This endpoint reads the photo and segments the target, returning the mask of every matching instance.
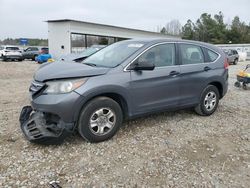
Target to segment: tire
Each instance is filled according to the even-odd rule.
[[[216,110],[218,106],[219,100],[219,93],[218,88],[212,85],[208,85],[203,91],[201,96],[200,99],[200,103],[195,108],[195,112],[200,115],[205,116],[209,116],[213,114]]]
[[[235,65],[239,64],[238,63],[238,59],[235,59],[233,63]]]
[[[241,85],[239,81],[236,81],[234,84],[234,86],[239,88]]]
[[[35,60],[37,56],[36,54],[32,59],[32,61],[36,61]]]
[[[247,88],[247,84],[245,83],[241,84],[244,86],[242,86],[244,90],[245,90],[249,89]]]
[[[109,139],[113,137],[119,129],[122,123],[123,119],[123,115],[122,110],[119,104],[115,101],[110,98],[106,97],[97,97],[86,104],[86,105],[81,112],[79,117],[78,126],[78,131],[81,136],[88,141],[93,143],[97,142],[101,142]]]

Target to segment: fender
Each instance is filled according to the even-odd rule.
[[[92,99],[98,96],[104,96],[108,94],[115,94],[120,96],[123,98],[127,105],[128,111],[128,116],[131,116],[131,97],[127,89],[117,85],[104,85],[106,86],[101,86],[93,88],[94,89],[89,90],[83,94],[77,93],[80,94],[82,97],[75,103],[78,103],[74,106],[78,107],[75,110],[74,117],[74,121],[77,121],[80,113],[85,104]]]

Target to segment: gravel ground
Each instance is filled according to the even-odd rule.
[[[236,73],[248,63],[243,61],[236,66],[230,66],[230,85],[228,93],[220,103],[217,112],[210,117],[202,117],[197,115],[191,110],[163,113],[126,122],[116,136],[111,140],[97,144],[89,144],[76,134],[70,137],[61,146],[42,146],[29,143],[24,138],[20,130],[18,119],[21,107],[29,103],[28,98],[28,89],[32,76],[38,65],[30,61],[22,62],[0,62],[0,187],[48,187],[48,183],[54,180],[59,181],[62,187],[246,187],[250,187],[250,90],[246,91],[233,87]]]

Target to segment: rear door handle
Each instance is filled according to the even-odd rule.
[[[180,72],[176,71],[172,71],[168,74],[173,77],[174,77],[180,74]]]
[[[212,69],[210,67],[206,66],[205,68],[204,66],[204,71],[208,71]]]

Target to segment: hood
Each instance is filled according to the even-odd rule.
[[[54,62],[52,63],[47,63],[41,66],[37,71],[34,76],[35,80],[43,82],[43,81],[56,79],[73,78],[85,77],[94,76],[105,74],[108,72],[109,68],[99,67],[94,67],[80,63],[68,62]]]

